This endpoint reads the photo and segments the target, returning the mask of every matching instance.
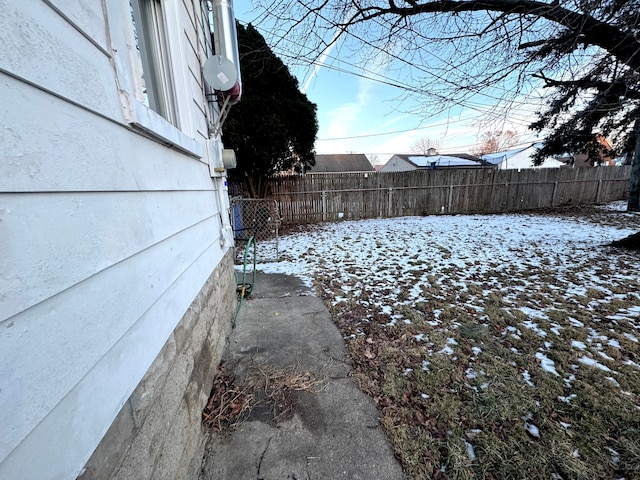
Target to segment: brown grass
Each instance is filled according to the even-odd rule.
[[[460,291],[458,273],[453,270],[424,274],[420,300],[411,305],[405,292],[398,295],[393,311],[409,321],[389,325],[390,316],[354,297],[334,305],[332,298],[346,295],[330,274],[315,279],[346,342],[361,388],[372,397],[380,409],[382,423],[410,479],[621,479],[640,478],[640,367],[640,345],[632,339],[640,337],[640,319],[608,318],[627,308],[640,305],[639,258],[632,253],[609,251],[595,259],[596,265],[562,266],[553,255],[523,270],[495,263]],[[598,284],[584,286],[581,268],[590,268]],[[540,353],[552,362],[559,375],[544,370]],[[571,284],[585,287],[582,293],[565,294],[563,287]],[[526,308],[545,312],[546,318],[530,317]],[[582,357],[616,373],[579,362]],[[558,279],[555,267],[562,267],[565,276]],[[406,283],[407,290],[416,280],[414,274]],[[619,347],[609,346],[608,341],[618,342]],[[399,275],[397,280],[400,288],[404,279]]]

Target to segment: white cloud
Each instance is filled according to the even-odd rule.
[[[341,30],[336,30],[336,31],[328,47],[324,49],[324,50],[314,65],[313,71],[309,75],[305,81],[301,89],[301,93],[306,93],[309,86],[312,81],[317,75],[319,70],[323,67],[326,60],[329,55],[334,48],[337,40],[341,33]]]
[[[370,81],[360,78],[357,82],[357,91],[355,95],[355,101],[344,104],[328,113],[329,125],[322,131],[326,132],[326,136],[322,134],[323,138],[337,138],[355,135],[362,131],[363,124],[362,119],[367,117],[361,117],[363,111],[371,101],[373,85]]]

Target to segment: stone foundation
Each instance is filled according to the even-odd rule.
[[[198,477],[204,446],[204,434],[201,425],[201,413],[206,403],[231,325],[236,303],[236,289],[233,270],[233,257],[231,249],[213,272],[189,308],[140,383],[125,404],[88,462],[78,480],[109,479],[192,479]]]

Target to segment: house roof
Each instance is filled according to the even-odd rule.
[[[545,158],[542,164],[535,166],[533,164],[532,156],[542,147],[542,143],[533,143],[516,147],[510,150],[483,155],[482,159],[491,164],[503,168],[521,168],[558,167],[564,165],[564,163],[550,157]]]
[[[340,173],[347,172],[373,172],[375,169],[364,154],[319,154],[315,156],[316,164],[308,169],[305,173],[332,173],[336,172]]]
[[[536,144],[529,144],[522,146],[518,147],[505,151],[496,152],[482,155],[482,159],[492,164],[498,164],[512,157],[533,147],[537,149]]]
[[[419,169],[429,168],[434,162],[436,168],[474,168],[486,166],[487,164],[478,157],[464,153],[457,153],[459,154],[439,155],[427,155],[405,154],[396,154],[395,156],[412,164]]]

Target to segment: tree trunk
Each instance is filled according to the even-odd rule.
[[[245,186],[250,198],[261,198],[259,193],[261,184],[260,177],[254,177],[250,175],[246,172],[244,172],[245,178]]]
[[[635,147],[632,162],[632,168],[629,182],[628,211],[640,211],[640,116],[635,121],[632,135],[635,137]]]
[[[250,198],[266,198],[270,195],[271,191],[270,186],[267,179],[261,176],[257,175],[252,176],[245,172],[244,182],[245,186]]]

